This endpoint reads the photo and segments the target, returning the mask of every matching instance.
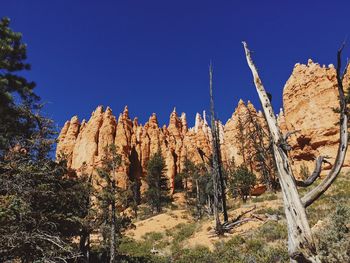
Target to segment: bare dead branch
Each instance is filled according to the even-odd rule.
[[[214,229],[209,232],[210,237],[214,237],[218,235],[222,235],[224,233],[230,232],[234,229],[233,228],[247,222],[256,220],[258,218],[253,217],[241,218],[243,217],[257,208],[256,207],[255,205],[254,207],[248,210],[243,212],[235,218],[230,221],[224,222],[220,227],[221,232],[218,232],[217,228]]]
[[[251,215],[252,219],[253,218],[259,219],[258,220],[263,222],[272,221],[278,221],[280,218],[281,217],[277,214],[271,214],[265,213],[263,216],[254,214]]]
[[[238,221],[245,215],[251,212],[256,209],[256,206],[254,206],[254,207],[248,210],[241,213],[241,214],[231,221],[231,223],[237,222]]]
[[[296,180],[296,185],[301,187],[305,187],[309,186],[320,176],[322,169],[322,163],[324,162],[324,158],[323,156],[319,156],[316,160],[316,163],[315,168],[312,174],[305,180],[304,181],[300,180]]]
[[[340,140],[339,144],[336,158],[333,166],[329,174],[325,177],[321,183],[305,195],[302,199],[303,204],[306,208],[315,201],[327,190],[337,177],[343,165],[345,158],[348,146],[348,120],[346,100],[345,98],[342,80],[341,71],[341,54],[344,47],[344,42],[337,53],[337,70],[336,68],[337,76],[337,80],[339,96],[340,112]]]
[[[301,131],[302,130],[294,130],[292,131],[288,131],[283,137],[286,142],[288,138],[292,135]]]
[[[349,67],[350,61],[348,60],[346,65],[343,71],[341,78],[342,82],[343,82],[345,76]]]
[[[240,220],[239,220],[235,222],[229,223],[225,223],[222,227],[222,229],[226,232],[232,231],[233,228],[247,222],[257,220],[254,218],[245,218]]]
[[[251,217],[263,222],[267,221],[265,220],[267,219],[263,218],[262,217],[255,214],[252,214]]]

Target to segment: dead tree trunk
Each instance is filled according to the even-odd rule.
[[[243,41],[247,62],[253,76],[257,92],[262,105],[271,135],[276,163],[283,196],[283,200],[288,228],[288,245],[289,255],[292,262],[308,262],[317,263],[321,262],[318,256],[306,214],[306,207],[310,205],[316,200],[328,189],[339,173],[344,161],[348,143],[348,139],[346,103],[342,83],[342,78],[340,75],[340,60],[342,48],[338,51],[338,64],[337,75],[340,105],[340,142],[336,159],[333,168],[324,180],[318,186],[313,189],[302,198],[299,196],[296,183],[287,154],[288,146],[277,124],[277,121],[270,102],[252,59],[247,44]],[[313,175],[313,181],[319,176]]]
[[[215,151],[215,140],[212,140],[213,154],[213,159],[212,166],[213,164],[212,170],[213,190],[214,201],[213,205],[213,209],[215,220],[215,227],[217,232],[219,233],[223,232],[221,230],[221,223],[219,215],[218,206],[219,208],[218,191],[218,164]],[[215,111],[214,110],[213,107],[212,86],[212,67],[210,64],[209,73],[209,77],[210,97],[210,102],[211,112]],[[212,127],[215,127],[215,122],[213,114],[212,113],[211,119],[211,123]]]
[[[196,199],[197,199],[196,203],[197,209],[197,214],[199,220],[202,216],[201,210],[200,197],[200,191],[199,187],[198,178],[195,179],[196,187]]]
[[[115,202],[114,197],[116,193],[115,189],[116,187],[114,179],[112,181],[112,188],[113,200],[111,204],[111,215],[110,234],[110,263],[114,263],[115,261],[115,236],[116,218],[116,206]]]

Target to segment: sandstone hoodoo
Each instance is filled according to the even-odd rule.
[[[126,107],[118,119],[112,114],[112,111],[108,106],[105,111],[102,106],[98,106],[92,114],[90,119],[86,123],[84,119],[81,124],[76,116],[66,122],[58,138],[58,143],[56,152],[57,158],[65,157],[69,167],[81,173],[84,168],[84,173],[94,174],[96,168],[100,165],[105,153],[104,148],[109,145],[115,144],[118,152],[122,158],[122,164],[118,172],[118,185],[125,188],[128,178],[138,178],[141,182],[141,191],[145,186],[144,177],[145,179],[147,163],[150,157],[160,150],[165,159],[167,169],[166,174],[173,190],[174,176],[181,171],[183,162],[187,158],[191,160],[195,163],[207,162],[206,158],[210,158],[211,149],[210,138],[210,129],[203,113],[204,118],[199,114],[196,115],[196,123],[194,128],[188,129],[185,112],[179,117],[175,109],[170,115],[169,125],[160,127],[155,112],[150,116],[149,121],[143,125],[138,123],[137,117],[132,121],[129,116],[129,109]]]
[[[148,121],[143,125],[139,123],[136,117],[132,120],[129,115],[128,107],[116,118],[109,107],[104,110],[102,106],[98,106],[88,121],[83,120],[80,124],[77,116],[66,122],[61,131],[58,140],[56,155],[66,157],[69,167],[80,172],[84,166],[84,172],[94,174],[94,170],[101,164],[106,146],[114,143],[123,161],[118,173],[118,184],[125,188],[128,178],[138,178],[141,182],[141,193],[146,186],[145,180],[147,163],[151,156],[160,149],[165,159],[167,169],[166,173],[172,190],[174,190],[174,176],[182,170],[184,161],[187,158],[196,164],[209,162],[211,155],[211,129],[207,121],[206,112],[196,114],[194,127],[188,128],[186,113],[178,115],[175,108],[171,113],[168,126],[160,127],[155,112],[151,115]],[[301,165],[313,170],[314,160],[318,155],[324,155],[331,159],[335,158],[339,137],[337,125],[337,115],[333,109],[337,107],[337,90],[336,73],[332,64],[328,67],[322,66],[309,60],[306,65],[296,64],[290,77],[286,83],[283,92],[283,108],[278,115],[278,122],[283,132],[296,132],[288,139],[291,146],[290,154],[293,160],[293,169],[298,177]],[[224,165],[234,160],[236,165],[243,163],[249,163],[251,169],[261,176],[263,166],[269,170],[273,164],[269,161],[263,164],[257,157],[260,153],[257,149],[269,146],[269,138],[266,122],[262,113],[256,109],[251,102],[244,103],[241,99],[231,117],[225,124],[218,123],[220,138],[222,160]],[[345,83],[350,82],[350,71],[348,70],[345,79]],[[345,166],[350,166],[350,156],[346,156]],[[330,165],[325,164],[323,169],[330,169]],[[260,127],[259,133],[256,126]]]
[[[291,156],[294,162],[293,167],[297,175],[300,168],[304,164],[312,172],[314,165],[314,160],[320,155],[329,157],[332,163],[336,155],[339,139],[338,114],[333,110],[339,107],[336,73],[334,65],[322,66],[309,59],[307,65],[300,64],[296,64],[290,77],[284,86],[283,95],[283,111],[279,115],[280,125],[283,131],[297,131],[289,138],[289,143],[292,147]],[[350,68],[343,79],[345,84],[350,82]],[[348,154],[343,165],[348,167],[350,164],[350,157]],[[330,169],[330,165],[326,165],[323,169]]]

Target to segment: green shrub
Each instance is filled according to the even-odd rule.
[[[175,257],[173,262],[180,263],[211,263],[215,262],[212,254],[208,248],[203,246],[199,246],[192,249],[185,249],[180,252],[182,253],[177,253],[177,257]]]
[[[143,205],[138,207],[138,219],[141,220],[145,220],[153,216],[153,214],[152,210],[149,206],[145,206]]]
[[[233,196],[240,196],[242,199],[245,203],[252,189],[256,183],[256,175],[251,172],[245,165],[240,165],[239,167],[232,172],[230,183],[230,187],[233,194]]]
[[[234,236],[233,238],[226,242],[222,241],[215,244],[215,249],[213,253],[214,255],[214,262],[226,263],[237,262],[242,262],[241,252],[240,250],[240,246],[245,243],[245,239],[239,236]]]
[[[278,198],[276,194],[268,194],[270,195],[266,195],[265,200],[268,201],[277,200]]]
[[[173,238],[173,242],[175,243],[179,243],[192,236],[194,233],[196,229],[196,224],[194,223],[187,224],[183,223],[180,223],[171,230],[171,235]]]
[[[265,201],[264,198],[260,197],[256,197],[251,199],[253,203],[257,203]]]
[[[276,246],[278,247],[271,246],[267,246],[262,249],[252,252],[254,253],[249,253],[244,257],[244,261],[242,262],[247,262],[268,263],[279,263],[286,262],[284,263],[290,262],[290,261],[288,253],[286,246]]]
[[[306,180],[310,175],[309,169],[308,168],[305,164],[304,161],[300,166],[299,176],[302,180]]]
[[[349,227],[350,221],[350,210],[349,206],[337,206],[336,210],[329,218],[330,222],[327,226],[316,234],[318,241],[318,250],[322,260],[325,262],[333,263],[338,262],[350,262],[350,231]]]
[[[257,262],[262,263],[285,262],[289,262],[289,258],[287,248],[287,246],[283,246],[279,245],[275,246],[269,244],[258,236],[257,235],[253,235],[248,238],[244,238],[237,235],[227,242],[217,242],[215,246],[214,254],[214,258],[213,262],[222,263],[232,263],[230,262],[238,263]]]
[[[152,242],[160,240],[164,237],[163,233],[159,232],[150,232],[148,233],[147,233],[143,236],[141,237],[145,240],[151,241]]]
[[[158,255],[155,255],[151,254],[151,249],[153,248],[153,244],[150,240],[144,241],[135,241],[134,239],[128,238],[124,237],[126,238],[123,238],[120,244],[118,252],[128,258],[123,261],[127,262],[144,263],[152,262],[157,263],[163,263],[167,262],[166,257]]]
[[[268,207],[269,208],[262,208],[257,210],[256,213],[259,214],[267,214],[274,215],[274,214],[279,216],[283,216],[285,215],[284,210],[284,208],[283,207],[279,207],[276,209]]]
[[[262,239],[267,241],[268,242],[272,242],[278,240],[286,240],[288,236],[287,230],[287,226],[274,221],[269,221],[260,227],[258,231],[258,236]]]

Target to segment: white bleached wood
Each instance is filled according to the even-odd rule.
[[[282,134],[277,124],[277,121],[271,104],[253,61],[249,50],[247,44],[243,42],[248,65],[252,73],[256,89],[263,108],[271,135],[278,174],[283,196],[283,200],[288,228],[288,250],[292,262],[306,262],[319,263],[320,261],[317,255],[315,245],[312,237],[311,230],[306,215],[305,207],[302,203],[298,193],[290,163],[285,148],[286,143]]]

